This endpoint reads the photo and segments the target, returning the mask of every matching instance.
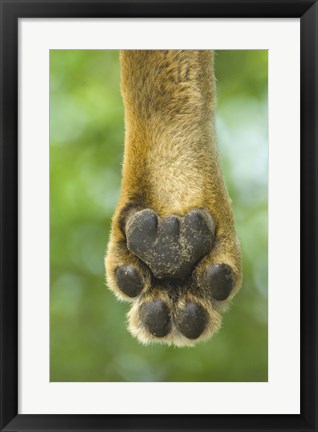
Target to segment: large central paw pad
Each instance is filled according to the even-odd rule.
[[[215,230],[215,224],[213,219],[210,214],[203,210],[197,209],[190,211],[185,217],[171,216],[164,218],[160,218],[152,209],[144,209],[131,216],[127,222],[126,229],[127,246],[131,253],[140,258],[151,270],[154,276],[159,279],[165,279],[169,278],[182,279],[189,277],[196,263],[207,253],[212,249]]]

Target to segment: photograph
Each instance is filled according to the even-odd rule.
[[[50,382],[268,382],[268,50],[158,50],[109,50],[49,49],[50,109]]]
[[[120,1],[3,0],[1,4],[1,102],[1,231],[0,432],[25,431],[194,431],[317,432],[317,229],[317,48],[318,0],[203,2]]]

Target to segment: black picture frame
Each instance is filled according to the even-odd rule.
[[[316,1],[308,0],[215,0],[174,0],[170,1],[146,0],[117,0],[109,1],[71,0],[65,1],[57,0],[27,1],[21,0],[1,0],[1,195],[1,272],[1,325],[0,332],[1,340],[0,427],[2,431],[129,431],[137,430],[158,431],[199,430],[228,431],[317,431],[317,365],[317,309],[317,197],[317,84],[317,35],[318,7]],[[128,17],[229,18],[300,18],[301,28],[301,396],[301,415],[296,415],[22,415],[18,414],[18,78],[18,18],[62,18],[102,17]]]

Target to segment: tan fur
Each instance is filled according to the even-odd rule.
[[[214,59],[213,52],[196,50],[168,51],[121,51],[122,91],[125,108],[125,122],[126,128],[124,160],[122,174],[121,194],[113,219],[112,230],[106,260],[107,281],[109,286],[119,298],[135,302],[129,315],[129,329],[144,344],[153,341],[181,346],[192,345],[198,341],[191,341],[179,334],[174,326],[170,335],[162,339],[157,339],[148,334],[142,327],[138,319],[138,305],[150,296],[166,296],[159,288],[153,289],[148,269],[125,248],[125,236],[120,227],[120,216],[123,209],[130,203],[141,208],[152,208],[161,217],[172,215],[183,216],[193,208],[203,208],[208,210],[216,222],[216,242],[211,252],[200,261],[194,271],[194,278],[197,282],[197,292],[188,291],[186,296],[195,296],[199,302],[204,304],[211,318],[209,325],[198,340],[203,340],[219,329],[221,321],[220,312],[225,308],[241,286],[241,261],[239,243],[235,233],[231,203],[224,182],[216,146],[214,121],[215,109],[215,96]],[[201,284],[202,273],[208,264],[226,263],[232,267],[235,277],[235,286],[228,301],[211,303],[207,300]],[[128,263],[134,263],[142,272],[145,283],[143,292],[137,300],[128,298],[117,288],[114,273],[117,267]],[[175,311],[186,298],[181,298],[170,306]],[[170,305],[172,299],[166,299]]]

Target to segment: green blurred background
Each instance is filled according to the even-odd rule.
[[[119,302],[106,287],[104,273],[104,257],[112,216],[119,194],[124,138],[124,115],[120,89],[119,51],[102,51],[50,50],[50,318],[50,381],[267,381],[268,368],[267,285],[267,184],[268,180],[267,51],[216,51],[216,64],[218,103],[216,124],[221,160],[229,192],[233,202],[236,224],[243,254],[243,286],[223,320],[223,327],[217,335],[193,348],[177,348],[157,345],[143,347],[126,330],[126,320],[129,304]]]

